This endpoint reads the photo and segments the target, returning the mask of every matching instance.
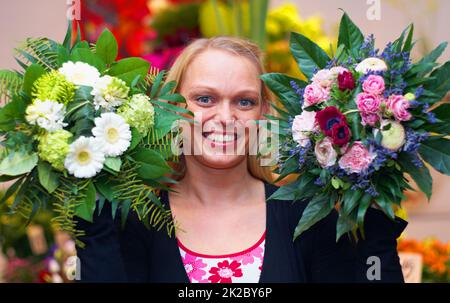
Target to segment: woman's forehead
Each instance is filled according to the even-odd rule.
[[[223,82],[232,82],[237,84],[240,83],[240,86],[247,86],[252,87],[259,84],[258,69],[253,62],[243,56],[236,55],[224,50],[216,50],[212,49],[203,52],[196,56],[192,62],[188,65],[184,79],[184,81],[190,82],[192,86],[207,85],[218,81]]]

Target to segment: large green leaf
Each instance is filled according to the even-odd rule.
[[[435,65],[436,60],[440,57],[446,48],[448,44],[448,42],[442,42],[441,44],[424,57],[418,62],[414,65],[420,65],[424,66],[424,67],[417,76],[418,77],[422,77],[429,73],[436,64]]]
[[[439,106],[433,110],[432,111],[435,115],[438,120],[437,123],[431,123],[424,126],[424,128],[428,131],[429,131],[445,135],[446,136],[450,135],[450,104],[446,103]]]
[[[314,69],[321,69],[325,68],[327,64],[330,59],[328,55],[315,43],[302,34],[292,32],[290,38],[290,49],[303,74],[309,79],[314,75]]]
[[[77,48],[72,51],[72,52],[70,56],[70,60],[75,62],[78,61],[83,62],[95,67],[101,72],[102,72],[106,69],[106,65],[100,57],[95,54],[88,48]]]
[[[446,175],[450,175],[450,140],[443,138],[438,139],[430,139],[423,142],[422,143],[419,150],[421,157],[438,171]]]
[[[118,53],[118,44],[116,39],[112,33],[107,29],[105,29],[99,37],[96,44],[96,53],[106,64],[110,64],[114,62],[116,60]]]
[[[138,148],[133,156],[134,159],[140,164],[140,168],[138,170],[139,176],[144,179],[153,179],[161,177],[170,171],[170,168],[161,154],[156,151],[150,149],[142,148]]]
[[[87,221],[92,222],[93,222],[93,215],[95,210],[96,204],[96,191],[95,187],[92,182],[89,182],[89,184],[86,191],[86,196],[83,203],[79,204],[76,208],[75,215]]]
[[[304,88],[307,84],[307,83],[280,73],[269,73],[259,76],[265,83],[280,99],[280,100],[286,109],[292,115],[301,114],[301,107],[299,101],[300,98],[290,84],[293,80],[300,88]]]
[[[428,169],[425,165],[421,167],[417,167],[417,166],[413,164],[413,159],[410,155],[405,153],[401,153],[398,158],[399,163],[406,173],[410,175],[416,183],[420,189],[427,197],[429,199],[431,198],[432,190],[432,178]]]
[[[24,76],[23,89],[23,90],[27,95],[31,97],[32,89],[34,83],[39,77],[45,73],[46,73],[45,69],[41,66],[37,64],[31,64],[26,71]]]
[[[27,105],[24,99],[18,96],[14,96],[12,101],[8,103],[2,107],[0,107],[0,131],[6,131],[6,132],[15,130],[16,125],[16,121],[23,121],[24,119],[25,112]]]
[[[444,97],[448,92],[450,89],[450,61],[447,61],[445,64],[438,68],[433,71],[430,76],[435,78],[436,80],[432,82],[425,85],[423,86],[428,90],[429,90],[438,95],[440,99],[444,98]]]
[[[364,36],[360,30],[353,22],[345,12],[341,19],[339,30],[338,45],[339,47],[341,44],[345,45],[346,49],[350,51],[356,58],[364,41]]]
[[[321,194],[314,197],[308,204],[302,215],[302,216],[294,232],[294,240],[300,235],[311,227],[318,222],[327,216],[334,208],[334,201],[326,194]]]
[[[22,151],[14,151],[8,156],[3,159],[0,163],[0,174],[3,175],[14,176],[18,176],[30,172],[37,164],[38,160],[38,156],[36,153],[28,154]]]
[[[51,193],[58,187],[59,183],[59,174],[54,171],[49,163],[40,161],[38,164],[38,177],[41,185],[50,193]]]
[[[144,59],[135,57],[129,57],[131,58],[126,58],[119,61],[112,65],[108,73],[112,76],[118,77],[127,83],[127,85],[131,85],[132,81],[138,76],[140,75],[143,80],[146,76],[150,67],[150,63]]]

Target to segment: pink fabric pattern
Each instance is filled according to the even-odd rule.
[[[194,252],[185,247],[180,241],[178,241],[181,258],[187,275],[191,283],[254,283],[258,282],[262,269],[265,246],[265,232],[258,242],[251,247],[241,252],[227,255],[207,255]]]

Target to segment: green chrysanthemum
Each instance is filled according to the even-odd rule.
[[[118,114],[123,117],[130,126],[135,128],[144,136],[148,134],[148,132],[154,124],[154,110],[153,106],[150,102],[150,99],[146,95],[142,94],[137,94],[132,96],[132,98],[118,109]]]
[[[47,133],[39,137],[38,152],[40,158],[50,163],[56,170],[63,171],[64,169],[64,162],[67,154],[68,154],[70,145],[69,141],[72,136],[70,132],[61,129],[51,133]]]
[[[73,100],[74,95],[76,86],[67,80],[64,75],[61,74],[57,71],[53,71],[42,76],[36,80],[33,86],[32,93],[32,97],[36,99],[45,100],[52,100],[66,105]]]

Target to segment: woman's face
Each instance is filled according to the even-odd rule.
[[[233,167],[245,160],[248,154],[248,146],[256,144],[254,132],[249,130],[253,122],[262,118],[266,110],[261,101],[261,81],[258,77],[258,69],[252,62],[244,57],[235,55],[227,51],[211,49],[201,53],[189,64],[180,84],[180,92],[186,99],[188,109],[194,113],[194,118],[198,122],[195,127],[191,127],[191,132],[183,132],[183,144],[186,152],[186,143],[196,161],[212,168],[228,168]]]

